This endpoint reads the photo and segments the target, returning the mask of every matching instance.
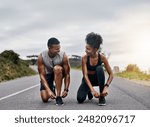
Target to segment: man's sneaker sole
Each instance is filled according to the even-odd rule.
[[[56,102],[56,106],[63,106],[64,104],[65,103],[61,104],[57,104]]]
[[[106,106],[106,102],[105,104],[102,104],[98,103],[98,106]]]

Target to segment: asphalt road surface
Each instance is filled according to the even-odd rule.
[[[43,103],[41,100],[40,96],[39,77],[38,75],[29,77],[25,77],[5,82],[0,83],[0,110],[149,110],[150,108],[150,87],[148,86],[141,85],[119,78],[114,78],[113,82],[109,88],[109,94],[106,98],[106,101],[107,105],[105,106],[99,106],[97,105],[98,101],[98,99],[94,98],[92,100],[88,100],[88,99],[82,104],[78,104],[76,100],[76,96],[77,90],[81,82],[82,75],[81,71],[72,70],[71,73],[71,82],[68,95],[65,99],[63,99],[65,105],[61,106],[56,106],[55,104],[55,100],[51,100],[50,99],[48,103]],[[98,90],[97,86],[95,89]]]

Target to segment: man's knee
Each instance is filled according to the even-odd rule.
[[[48,97],[46,92],[45,91],[41,91],[41,98],[44,103],[47,103],[49,98]]]
[[[48,101],[48,99],[46,99],[42,98],[43,103],[47,103]]]
[[[44,96],[41,96],[41,100],[42,98],[43,103],[47,103],[48,102],[48,98]]]
[[[54,74],[57,75],[58,75],[62,74],[63,70],[63,68],[61,66],[57,65],[56,65],[53,70],[54,70]]]

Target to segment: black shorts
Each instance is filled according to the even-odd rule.
[[[51,91],[54,91],[55,88],[54,83],[54,73],[50,73],[52,74],[46,74],[46,79],[48,83],[48,85]],[[43,84],[41,83],[40,87],[40,91],[45,90],[45,88]]]

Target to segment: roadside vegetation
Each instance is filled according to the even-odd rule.
[[[150,81],[150,74],[148,74],[144,72],[142,72],[136,64],[130,64],[126,67],[125,71],[123,71],[119,73],[116,74],[117,76],[125,78],[139,80]]]
[[[11,50],[6,50],[1,53],[0,54],[0,82],[9,80],[25,76],[28,76],[36,74],[36,72],[29,67],[29,62],[24,60],[20,59],[18,54]]]
[[[81,59],[70,58],[69,61],[71,68],[77,70],[81,70]]]

